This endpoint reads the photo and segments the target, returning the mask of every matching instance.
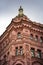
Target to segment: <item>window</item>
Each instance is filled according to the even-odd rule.
[[[31,56],[34,57],[35,55],[35,49],[33,48],[31,48]]]
[[[37,52],[37,57],[40,58],[41,58],[41,50],[38,49]]]
[[[9,54],[9,50],[7,54],[8,56]]]
[[[19,32],[18,31],[17,38],[21,38],[21,33]]]
[[[38,41],[38,37],[39,36],[35,35],[35,41]]]
[[[3,58],[4,62],[3,65],[5,65],[7,61],[7,57],[8,56],[4,55],[4,60]]]
[[[30,34],[30,39],[33,39],[33,34]]]
[[[40,41],[42,44],[43,41],[43,37],[40,37]]]
[[[4,61],[6,61],[7,56],[5,54],[4,57]]]
[[[23,49],[21,45],[20,48],[20,55],[23,55]]]
[[[15,48],[15,54],[18,55],[23,55],[23,49],[21,45],[18,50],[18,47]]]
[[[4,58],[6,58],[6,55],[4,55]]]
[[[18,47],[14,48],[16,49],[15,52],[16,55],[18,55]]]

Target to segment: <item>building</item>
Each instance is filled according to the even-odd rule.
[[[34,22],[32,22],[25,14],[24,16],[23,10],[24,9],[20,6],[18,15],[14,18],[12,20],[8,27],[7,27],[5,31],[0,37],[0,65],[43,65],[43,24],[38,23]]]

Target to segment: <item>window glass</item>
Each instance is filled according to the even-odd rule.
[[[39,36],[35,35],[35,41],[38,41],[38,37]]]
[[[18,32],[17,37],[20,38],[21,38],[21,34],[22,33]]]
[[[18,55],[18,47],[16,47],[16,51],[15,49],[16,52],[16,55]]]
[[[35,54],[35,49],[33,48],[31,48],[31,56],[34,57],[35,56],[34,52]]]
[[[38,49],[37,52],[37,57],[40,58],[41,58],[41,50]]]
[[[43,42],[43,37],[40,37],[40,42]]]
[[[23,49],[21,45],[20,47],[20,55],[24,54],[23,53]]]
[[[15,54],[18,55],[23,55],[23,47],[21,45],[18,50],[18,47],[15,48]]]
[[[30,34],[30,39],[33,39],[33,34]]]

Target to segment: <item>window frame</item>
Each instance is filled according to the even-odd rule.
[[[17,57],[18,53],[18,47],[15,47],[15,54]]]
[[[21,38],[21,32],[19,32],[18,31],[17,36],[18,39]]]
[[[31,48],[31,56],[34,57],[35,57],[35,48]],[[32,56],[32,54],[33,54],[33,55]]]

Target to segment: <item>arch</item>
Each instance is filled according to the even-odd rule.
[[[25,62],[23,60],[19,59],[18,59],[11,65],[25,65]]]
[[[33,39],[33,34],[30,34],[30,39]]]
[[[23,65],[19,63],[17,64],[15,65]]]
[[[38,35],[35,35],[35,41],[38,41]]]
[[[17,34],[17,38],[21,38],[21,32],[18,32]]]
[[[23,63],[18,61],[18,62],[12,64],[15,65],[25,65]]]
[[[35,61],[31,64],[34,65],[42,65],[40,62],[36,61]]]

